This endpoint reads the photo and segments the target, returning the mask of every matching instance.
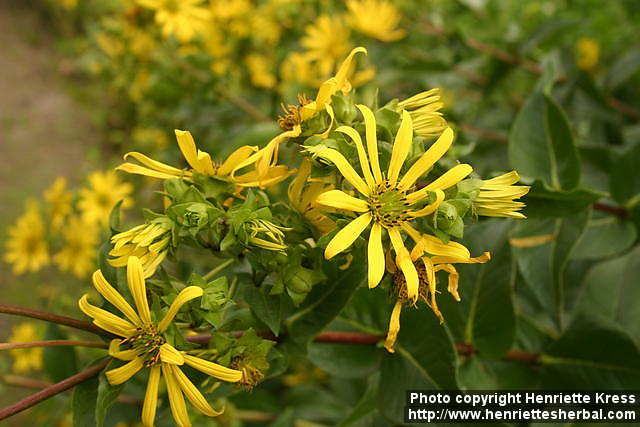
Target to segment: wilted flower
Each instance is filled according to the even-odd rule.
[[[191,300],[203,296],[202,288],[191,285],[180,292],[159,322],[153,322],[148,302],[142,266],[137,256],[128,257],[127,270],[127,282],[137,310],[132,308],[122,295],[106,281],[100,270],[96,271],[93,276],[94,287],[105,299],[124,314],[125,319],[90,304],[86,294],[79,301],[79,307],[88,316],[92,318],[95,325],[123,339],[111,340],[109,353],[113,358],[128,362],[120,367],[109,370],[105,374],[112,386],[124,383],[143,368],[149,368],[149,377],[142,410],[142,421],[147,427],[154,424],[161,373],[164,377],[172,413],[175,420],[180,426],[191,426],[184,400],[184,396],[202,413],[209,416],[215,416],[221,413],[212,408],[197,388],[178,367],[185,364],[206,374],[227,382],[239,382],[243,376],[242,372],[219,365],[178,350],[167,342],[163,335],[182,306]]]

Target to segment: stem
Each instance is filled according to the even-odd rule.
[[[213,277],[217,274],[236,261],[234,258],[232,258],[225,261],[216,267],[214,268],[203,276],[203,279],[208,280]]]
[[[89,322],[69,317],[57,315],[52,313],[26,308],[3,304],[0,304],[0,313],[15,315],[37,319],[75,328],[103,336],[108,335],[108,333]]]
[[[73,346],[99,348],[108,348],[108,345],[103,342],[96,341],[74,340],[46,340],[42,341],[22,342],[16,342],[0,343],[0,350],[22,349],[38,347]]]
[[[51,385],[7,407],[0,409],[0,421],[29,408],[53,396],[61,393],[98,375],[106,367],[110,360],[110,358],[107,359],[57,383]]]
[[[248,101],[242,97],[229,91],[225,88],[221,86],[218,86],[217,89],[220,94],[228,100],[246,113],[250,116],[256,121],[261,122],[271,121],[271,118],[258,109],[252,104]]]
[[[594,210],[595,210],[612,214],[622,219],[628,218],[629,212],[625,208],[617,206],[613,206],[603,203],[596,202],[592,205]]]

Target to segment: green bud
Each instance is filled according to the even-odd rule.
[[[334,111],[335,117],[339,123],[350,124],[356,119],[358,115],[358,111],[353,102],[347,97],[341,94],[337,94],[332,96],[332,107]]]

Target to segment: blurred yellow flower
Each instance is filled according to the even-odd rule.
[[[305,30],[305,34],[300,43],[306,50],[310,58],[317,62],[320,72],[323,77],[329,76],[334,69],[336,63],[346,55],[350,48],[349,35],[349,30],[340,17],[331,17],[327,15],[322,15],[312,24],[307,26]]]
[[[347,6],[349,10],[348,22],[353,29],[366,35],[384,42],[390,42],[398,40],[404,37],[407,33],[402,29],[397,28],[402,18],[401,14],[393,4],[394,3],[384,0],[347,0]]]
[[[64,241],[63,245],[59,252],[54,255],[53,260],[60,270],[70,272],[79,278],[83,278],[87,276],[94,267],[98,241],[98,229],[94,223],[87,223],[80,217],[73,217],[69,221],[61,233]]]
[[[168,394],[171,411],[177,424],[181,426],[191,426],[184,398],[186,396],[193,406],[206,416],[217,416],[222,412],[214,410],[197,388],[179,368],[183,365],[187,365],[205,374],[227,382],[239,382],[243,377],[243,373],[191,355],[183,351],[179,351],[167,342],[163,334],[169,327],[182,306],[190,301],[203,295],[202,288],[195,286],[186,287],[178,294],[160,321],[156,323],[152,318],[147,298],[147,294],[142,265],[136,256],[128,257],[127,268],[127,283],[135,304],[135,310],[116,289],[109,284],[99,269],[93,275],[93,284],[97,291],[124,315],[124,318],[90,304],[86,293],[77,303],[84,314],[92,318],[95,325],[112,334],[121,337],[112,340],[110,344],[109,356],[128,363],[105,372],[106,379],[113,385],[123,384],[145,367],[149,370],[148,382],[142,409],[142,421],[144,425],[150,426],[154,425],[160,380],[163,374]]]
[[[275,87],[277,83],[276,76],[272,73],[273,64],[271,60],[264,55],[256,54],[250,54],[245,59],[252,84],[257,87],[270,89]]]
[[[72,193],[66,190],[67,180],[63,177],[58,177],[50,187],[44,191],[44,198],[48,204],[48,211],[50,218],[51,230],[59,230],[68,214],[71,212],[72,208],[71,202],[72,198]]]
[[[18,218],[16,222],[8,231],[8,238],[5,244],[5,249],[4,260],[13,265],[13,273],[17,275],[21,274],[27,271],[34,272],[49,264],[50,259],[49,254],[45,227],[38,204],[34,201],[28,201],[23,215]]]
[[[305,53],[295,52],[290,52],[281,65],[280,69],[280,73],[283,81],[290,84],[295,83],[310,87],[315,87],[319,86],[321,82],[321,78],[317,68],[313,66],[313,61],[309,55]]]
[[[576,47],[576,61],[578,68],[579,68],[585,71],[593,71],[596,67],[598,65],[600,53],[600,48],[599,43],[594,38],[583,37],[578,40]]]
[[[9,351],[13,361],[12,371],[16,374],[24,374],[33,371],[41,370],[43,363],[43,348],[37,348],[25,349],[13,349]],[[12,328],[12,332],[8,340],[10,342],[27,342],[38,341],[42,338],[37,329],[32,323],[25,322],[17,325]]]
[[[164,37],[175,36],[178,41],[185,43],[200,35],[206,31],[211,15],[208,9],[202,5],[202,0],[137,0],[137,3],[144,7],[155,11],[155,21],[162,27],[162,33]]]
[[[132,131],[131,137],[136,147],[142,146],[151,148],[156,150],[166,148],[169,143],[169,139],[166,133],[162,130],[158,128],[137,126]]]
[[[122,199],[122,207],[125,208],[131,205],[132,201],[129,197],[133,190],[132,184],[120,182],[114,171],[97,171],[92,173],[88,177],[88,186],[79,190],[79,196],[78,207],[81,211],[83,220],[90,224],[107,225],[110,213],[114,206]]]

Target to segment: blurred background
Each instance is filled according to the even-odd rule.
[[[445,115],[458,134],[452,157],[472,160],[475,170],[487,176],[516,166],[525,178],[541,180],[542,187],[532,191],[531,209],[537,208],[536,200],[561,200],[571,205],[528,214],[564,219],[590,210],[581,233],[587,233],[572,257],[561,262],[572,282],[581,283],[598,263],[615,260],[617,268],[636,278],[637,207],[640,182],[635,170],[640,161],[640,44],[640,3],[633,0],[524,0],[403,0],[393,1],[371,0],[66,0],[18,1],[0,0],[0,235],[0,303],[40,308],[78,317],[75,303],[97,263],[95,254],[107,235],[109,211],[122,198],[128,223],[141,216],[136,206],[155,207],[148,181],[113,172],[125,152],[137,150],[173,165],[180,160],[172,129],[191,130],[200,148],[219,156],[242,144],[263,145],[278,132],[277,119],[285,105],[297,103],[299,94],[313,96],[318,85],[332,74],[352,48],[365,45],[369,53],[350,77],[360,96],[375,97],[374,85],[389,98],[404,98],[434,87],[440,87]],[[576,183],[555,185],[520,157],[508,155],[511,147],[530,143],[522,136],[536,127],[513,129],[515,121],[533,92],[544,89],[554,96],[572,132],[576,155],[559,169],[582,168]],[[69,366],[51,366],[43,350],[23,350],[0,354],[0,407],[50,382],[63,378],[90,360],[78,360],[72,349],[55,349],[68,352]],[[67,336],[68,331],[2,315],[0,319],[0,341],[24,341]],[[555,234],[536,221],[516,232],[512,245],[523,260],[537,260],[531,249],[552,241]],[[69,422],[60,396],[7,422],[17,426],[30,421],[59,426]],[[531,268],[548,269],[548,263],[520,265],[524,282],[544,280],[529,273]],[[519,314],[540,313],[543,306],[524,301]],[[552,329],[543,314],[532,328]],[[327,411],[340,411],[340,402],[330,402]],[[314,381],[318,378],[299,378],[291,373],[291,381]],[[535,235],[537,240],[517,238]]]

